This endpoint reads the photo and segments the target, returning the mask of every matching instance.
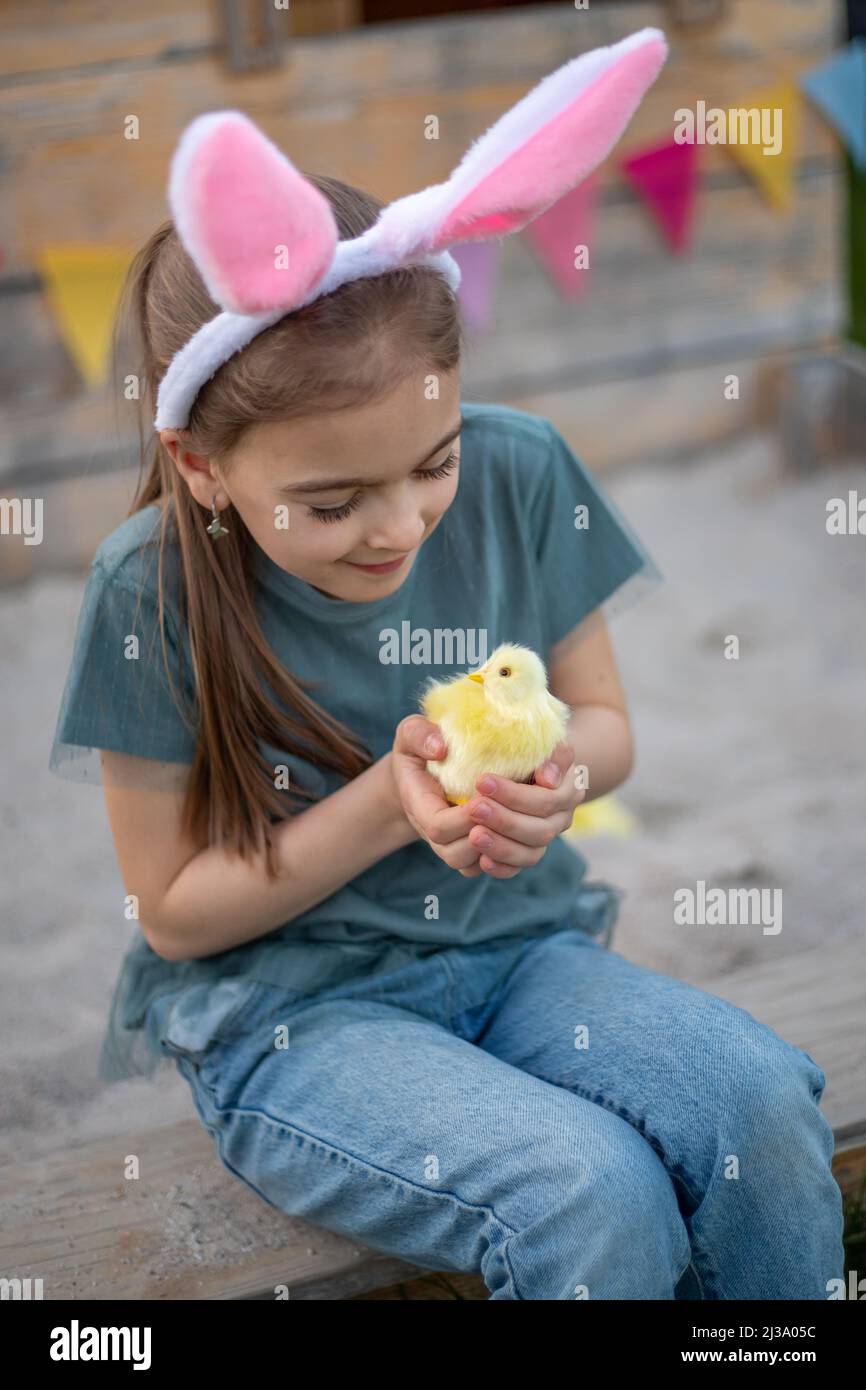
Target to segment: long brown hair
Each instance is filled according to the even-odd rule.
[[[115,354],[134,352],[139,357],[141,466],[137,491],[128,515],[156,502],[162,507],[158,557],[159,625],[167,676],[182,718],[197,740],[182,811],[185,831],[247,859],[263,849],[267,876],[276,877],[272,823],[317,799],[308,789],[294,784],[291,792],[276,788],[275,769],[260,752],[259,741],[335,771],[349,781],[372,763],[371,753],[353,732],[316,704],[307,692],[316,684],[293,675],[276,659],[264,637],[255,611],[251,537],[231,506],[219,513],[230,533],[215,544],[205,531],[211,516],[194,499],[152,425],[158,386],[171,358],[203,323],[219,312],[170,221],[161,225],[136,254],[125,281],[115,333]],[[425,266],[413,266],[348,283],[279,320],[221,367],[197,395],[183,439],[194,452],[217,459],[226,475],[231,470],[228,455],[251,425],[349,408],[383,398],[414,370],[448,372],[460,362],[462,331],[456,299],[441,275]],[[196,709],[184,706],[169,668],[165,621],[167,546],[179,551],[181,635],[187,633],[196,690]],[[383,204],[374,197],[333,177],[306,173],[306,177],[330,200],[341,240],[356,237],[375,222]]]

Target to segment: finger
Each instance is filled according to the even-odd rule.
[[[411,715],[403,718],[397,726],[394,739],[394,750],[400,753],[413,755],[426,761],[433,758],[444,757],[447,752],[447,746],[440,727],[436,724],[420,715]],[[434,740],[428,745],[430,739]]]
[[[427,836],[429,827],[437,823],[437,818],[450,809],[440,784],[426,769],[410,759],[403,766],[401,773],[402,792],[404,803],[411,807],[412,816]],[[450,823],[446,822],[440,831],[442,838],[436,842],[446,844],[457,838],[457,834],[453,832]],[[462,833],[466,836],[472,824],[471,820]]]
[[[440,856],[449,867],[459,870],[474,870],[479,865],[480,851],[470,843],[467,837],[463,840],[447,847],[446,850],[441,851]]]
[[[576,791],[570,783],[568,775],[555,790],[533,783],[518,783],[498,775],[484,774],[483,778],[476,779],[476,787],[483,779],[485,787],[465,805],[474,809],[481,800],[497,806],[503,806],[513,811],[534,817],[546,818],[575,804]],[[491,785],[491,790],[487,790],[488,781]]]
[[[474,829],[469,838],[469,843],[477,851],[501,864],[516,867],[529,867],[539,862],[547,847],[546,843],[539,846],[526,845],[501,835],[491,832],[487,827]],[[551,833],[550,839],[556,837]]]
[[[512,867],[502,864],[490,859],[487,855],[482,855],[479,861],[480,868],[491,877],[500,879],[511,878],[521,871],[519,867]]]
[[[442,797],[426,822],[426,833],[433,844],[446,846],[461,838],[468,837],[470,831],[477,823],[469,813],[468,804],[453,806],[444,802]],[[433,777],[427,774],[431,782],[438,786]]]
[[[570,825],[573,813],[569,806],[561,805],[547,816],[514,811],[490,797],[476,798],[467,803],[477,833],[470,832],[471,842],[482,848],[480,838],[485,830],[529,847],[542,847],[551,843],[561,831]],[[545,789],[533,788],[537,793],[541,790],[543,799]],[[485,806],[489,809],[487,814],[482,813]]]
[[[558,787],[563,783],[566,774],[574,761],[574,749],[567,741],[561,741],[556,746],[548,759],[535,770],[534,776],[536,784],[543,785],[550,788]]]

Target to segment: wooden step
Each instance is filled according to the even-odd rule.
[[[3,1211],[0,1276],[42,1279],[44,1299],[108,1300],[273,1299],[281,1295],[293,1299],[340,1300],[387,1287],[429,1271],[322,1230],[269,1205],[222,1165],[210,1138],[197,1119],[165,1127],[127,1133],[9,1166],[0,1175],[0,1207]],[[866,1110],[863,1081],[866,1072],[866,1045],[861,1030],[864,945],[854,938],[727,974],[700,986],[744,1008],[815,1058],[828,1077],[822,1107],[836,1135],[835,1175],[846,1195],[854,1194],[866,1171]],[[135,1159],[140,1177],[128,1177]]]
[[[0,1210],[4,1211],[0,1241],[0,1276],[41,1279],[44,1300],[275,1299],[282,1285],[291,1299],[339,1300],[394,1284],[425,1271],[418,1266],[367,1249],[350,1240],[316,1228],[269,1205],[221,1165],[211,1139],[197,1119],[170,1126],[127,1133],[7,1167],[0,1175]],[[139,1178],[123,1176],[132,1167],[131,1155],[138,1159]]]

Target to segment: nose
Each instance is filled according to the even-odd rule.
[[[379,500],[379,506],[365,537],[365,545],[371,551],[383,550],[393,555],[408,553],[418,545],[426,529],[426,521],[419,508],[417,499],[407,495],[402,498],[382,496]]]

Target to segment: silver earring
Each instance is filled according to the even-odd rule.
[[[215,494],[212,501],[212,511],[213,519],[206,529],[208,534],[215,540],[230,533],[222,526],[215,503]]]

